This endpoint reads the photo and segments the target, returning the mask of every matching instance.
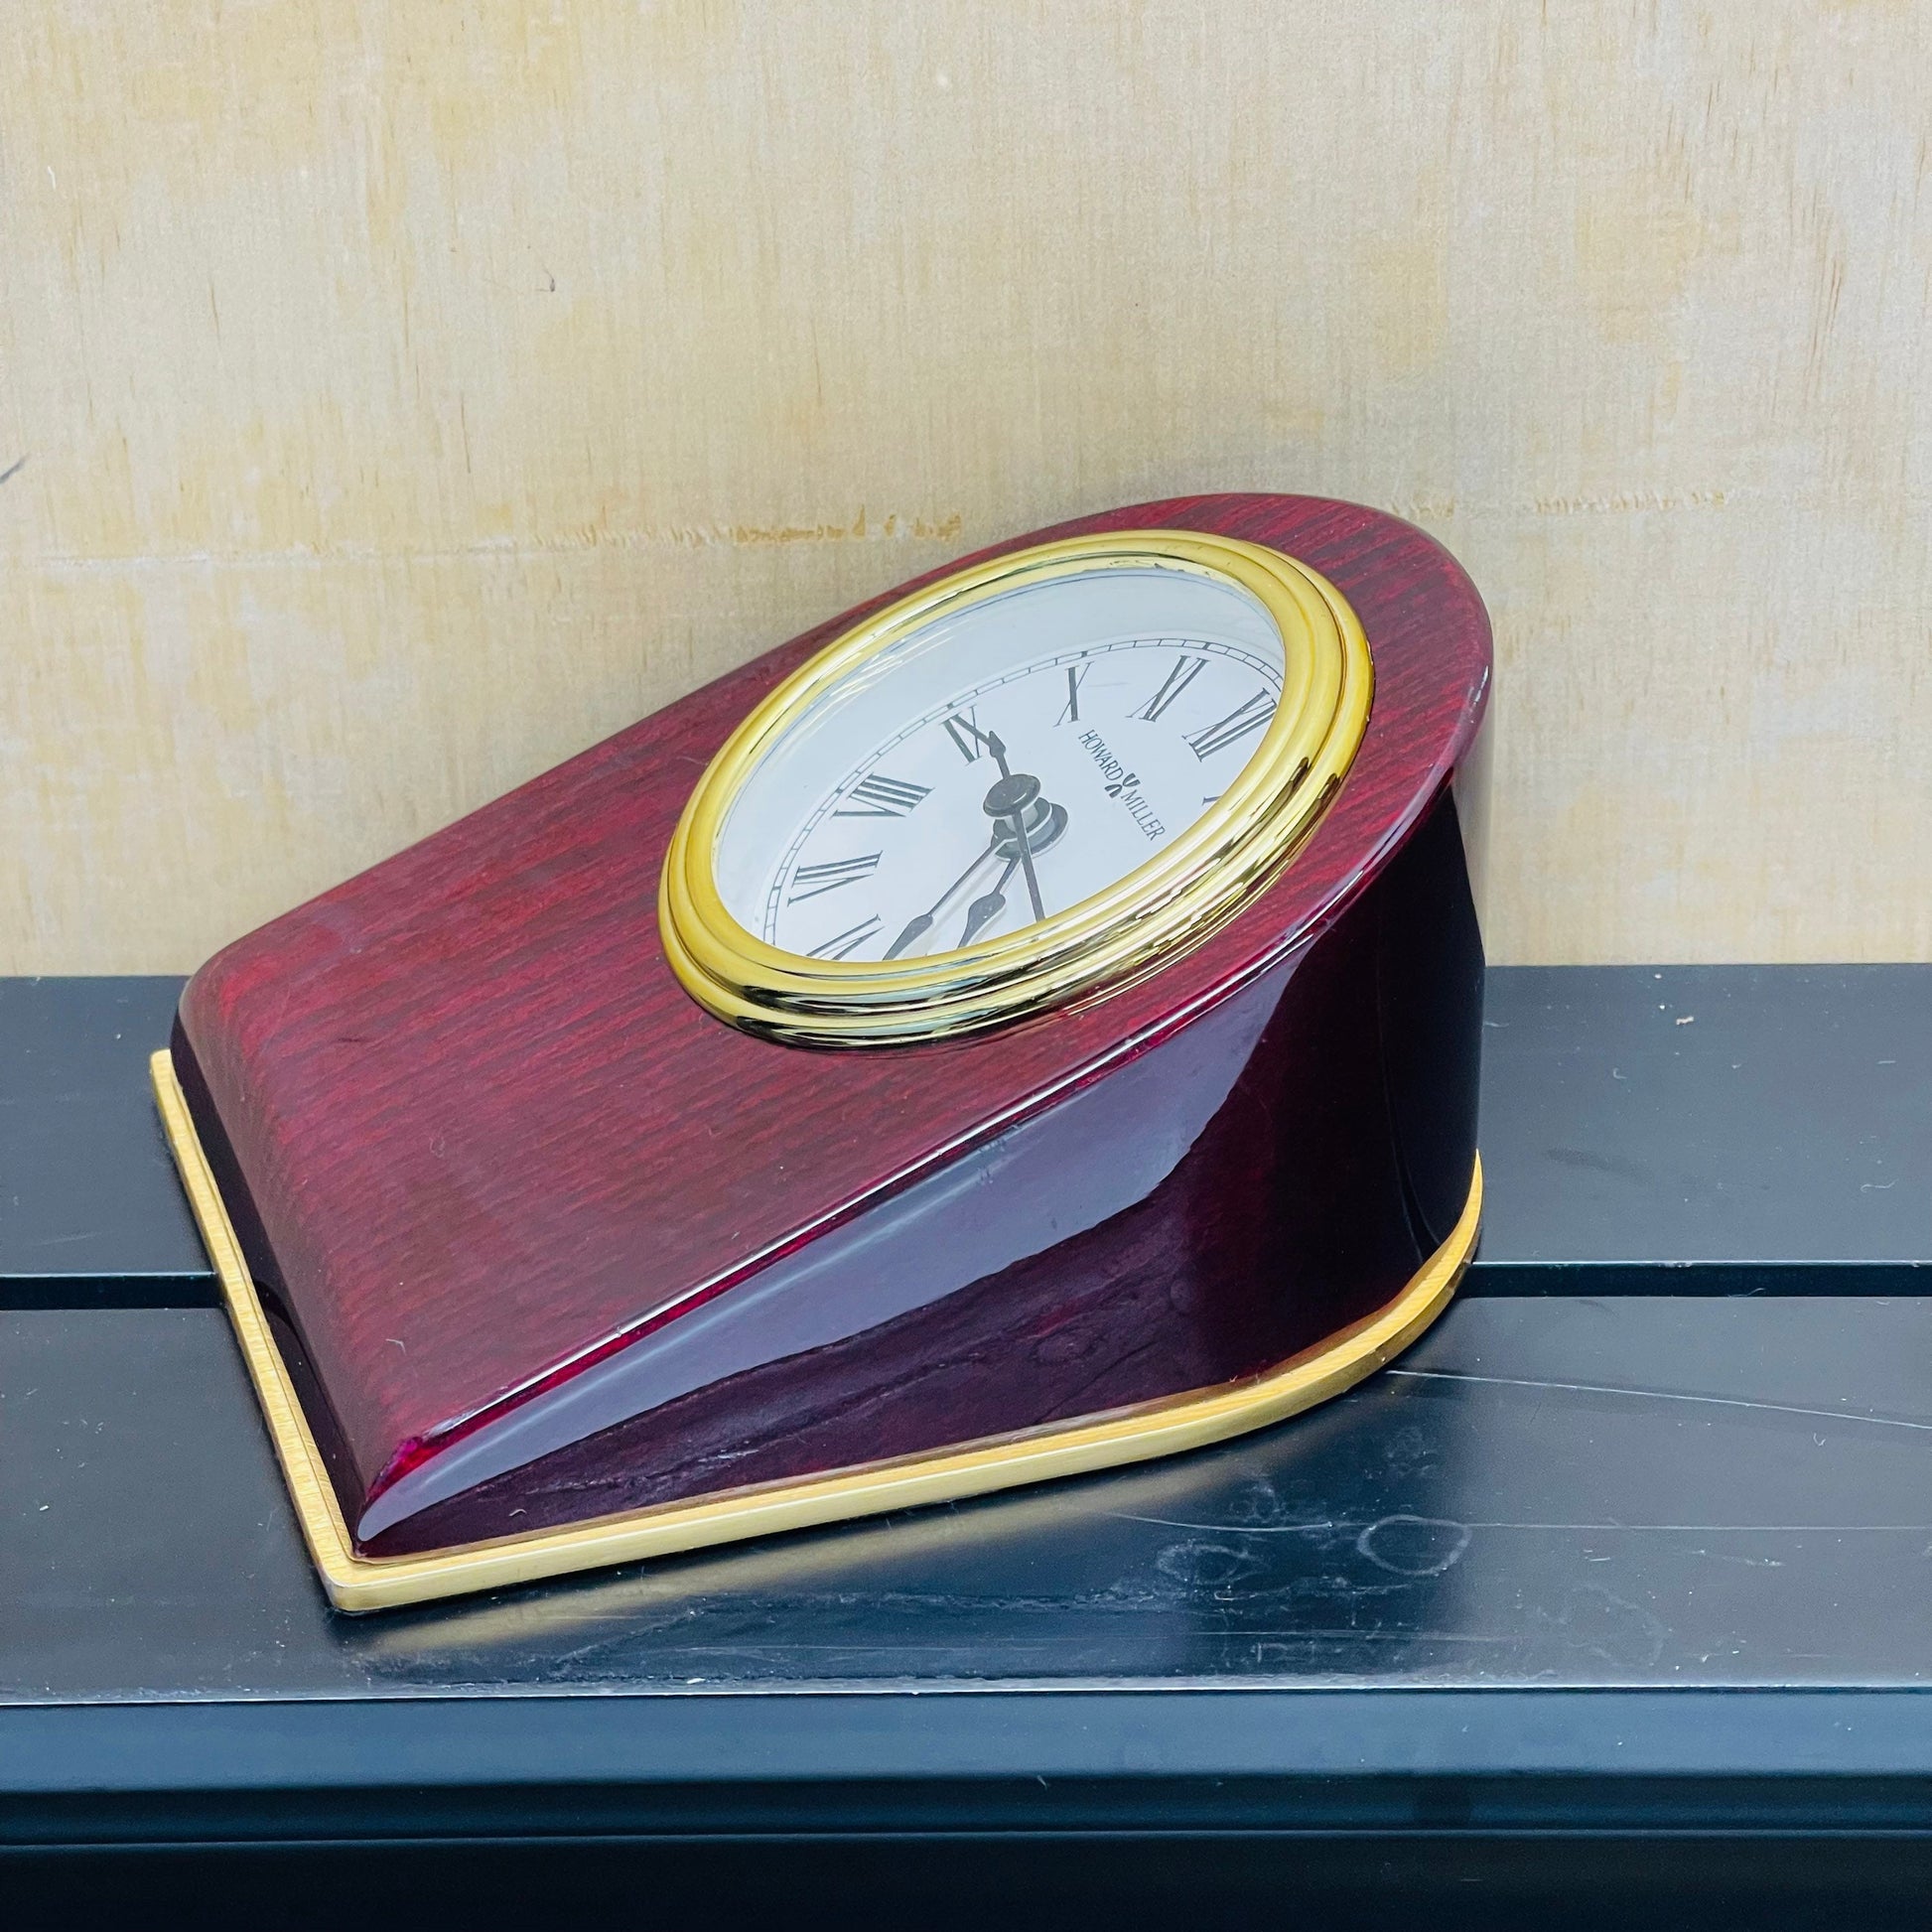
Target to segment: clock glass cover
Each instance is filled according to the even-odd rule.
[[[1142,532],[1044,546],[960,573],[849,631],[797,672],[747,720],[695,791],[666,868],[662,923],[671,964],[702,1002],[738,1024],[823,1044],[912,1038],[997,1025],[1143,967],[1158,949],[1206,936],[1306,834],[1339,781],[1365,721],[1371,679],[1366,643],[1338,592],[1287,558],[1228,540]]]

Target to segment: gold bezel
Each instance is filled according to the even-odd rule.
[[[673,835],[659,885],[659,924],[667,959],[682,984],[709,1011],[744,1030],[799,1045],[885,1045],[974,1034],[1130,983],[1173,955],[1209,937],[1284,867],[1332,801],[1365,732],[1373,690],[1373,662],[1362,626],[1339,590],[1302,563],[1261,545],[1192,531],[1137,530],[1084,536],[1024,549],[946,576],[854,625],[779,684],[740,724],[696,784]],[[892,964],[812,959],[768,945],[728,912],[714,879],[713,854],[731,806],[767,749],[860,666],[935,621],[1026,585],[1081,573],[1153,566],[1230,582],[1259,601],[1281,633],[1286,664],[1281,704],[1255,752],[1215,804],[1141,868],[1063,912],[994,940]]]
[[[1214,1444],[1297,1415],[1347,1390],[1410,1346],[1448,1306],[1477,1242],[1483,1193],[1478,1156],[1458,1223],[1390,1303],[1287,1362],[1250,1378],[924,1453],[735,1489],[554,1528],[411,1556],[372,1559],[357,1552],[200,1141],[168,1050],[151,1057],[151,1075],[163,1126],[211,1264],[307,1546],[332,1604],[347,1612],[378,1610],[912,1507],[925,1506],[1141,1461]]]

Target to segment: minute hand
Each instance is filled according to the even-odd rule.
[[[887,961],[898,957],[904,949],[932,929],[941,915],[996,860],[998,847],[1004,834],[1002,830],[996,829],[993,839],[927,911],[913,916],[883,956]]]

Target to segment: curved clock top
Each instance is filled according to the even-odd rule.
[[[1366,641],[1339,592],[1278,552],[1189,532],[1129,532],[1037,547],[947,578],[845,633],[782,685],[742,726],[695,790],[665,869],[662,920],[667,950],[687,989],[719,1015],[749,1030],[813,1043],[879,1043],[983,1030],[1097,990],[1208,935],[1277,870],[1324,809],[1359,744],[1372,684]]]

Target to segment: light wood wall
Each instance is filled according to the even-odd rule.
[[[639,4],[632,0],[12,0],[0,10],[0,971],[186,970],[221,941],[852,601],[982,542],[1075,512],[1175,489],[1257,486],[1323,490],[1413,516],[1462,556],[1492,606],[1501,653],[1488,928],[1495,957],[1527,961],[1932,957],[1932,7],[1909,5],[1356,0]]]

